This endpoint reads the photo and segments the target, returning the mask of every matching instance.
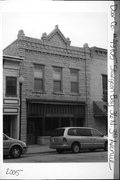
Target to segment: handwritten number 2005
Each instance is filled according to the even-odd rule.
[[[6,170],[6,174],[9,175],[14,175],[19,176],[20,172],[24,170],[15,170],[7,168]]]

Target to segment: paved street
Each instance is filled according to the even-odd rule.
[[[10,162],[8,163],[16,162],[14,163],[22,162],[20,163],[29,162],[35,163],[46,162],[107,162],[107,152],[103,150],[96,150],[95,152],[91,152],[86,150],[87,151],[81,151],[80,153],[76,154],[75,154],[70,151],[62,153],[64,154],[59,154],[54,150],[48,148],[50,147],[44,146],[35,146],[37,147],[32,147],[28,148],[28,152],[20,158],[18,159],[7,158],[5,159],[4,160],[5,163]]]

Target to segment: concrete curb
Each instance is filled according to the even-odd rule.
[[[27,154],[34,154],[38,153],[36,154],[41,153],[48,153],[56,151],[54,150],[49,148],[49,146],[37,145],[29,145],[27,150]]]

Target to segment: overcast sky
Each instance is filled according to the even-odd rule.
[[[108,17],[107,19],[108,11],[108,2],[102,2],[104,1],[96,2],[88,2],[86,6],[86,2],[81,2],[83,3],[77,2],[76,3],[70,2],[72,3],[61,1],[63,2],[51,2],[39,4],[40,9],[36,4],[36,10],[31,7],[29,3],[29,8],[24,9],[26,4],[22,4],[22,0],[21,3],[17,5],[18,4],[9,4],[3,12],[2,17],[2,48],[4,48],[14,41],[17,38],[18,30],[23,29],[26,36],[41,39],[42,33],[46,32],[48,34],[54,29],[56,24],[60,27],[59,28],[65,37],[69,37],[71,41],[71,45],[76,46],[83,46],[84,43],[88,43],[90,47],[95,46],[103,48],[107,48],[108,24]],[[79,9],[78,7],[79,4]]]
[[[65,37],[69,37],[71,41],[71,44],[75,46],[83,46],[84,43],[88,43],[90,47],[91,46],[99,46],[105,48],[107,47],[107,14],[103,13],[81,13],[77,12],[79,13],[5,13],[3,16],[3,48],[7,46],[9,44],[16,39],[18,31],[21,29],[23,29],[26,36],[34,37],[39,39],[40,38],[41,38],[42,33],[45,32],[48,34],[54,29],[56,24],[59,25],[59,28],[64,35]]]

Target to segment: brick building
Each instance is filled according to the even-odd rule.
[[[106,128],[102,128],[106,126],[106,115],[103,106],[102,96],[103,94],[103,84],[102,74],[105,75],[107,74],[107,51],[104,49],[94,47],[90,49],[86,43],[83,48],[72,46],[70,44],[70,39],[65,37],[56,25],[55,28],[50,34],[43,33],[41,39],[38,39],[27,37],[22,30],[19,31],[17,39],[14,42],[4,49],[4,54],[11,56],[17,56],[24,59],[23,60],[20,67],[20,75],[23,75],[24,81],[22,88],[21,121],[21,139],[25,141],[29,144],[34,144],[36,143],[41,144],[47,142],[49,137],[50,133],[54,128],[62,126],[91,126],[101,130],[106,134]],[[98,84],[94,84],[96,80],[96,82],[100,81],[98,89],[97,87]],[[97,120],[95,112],[97,112]],[[99,72],[98,70],[99,66],[100,68]]]

